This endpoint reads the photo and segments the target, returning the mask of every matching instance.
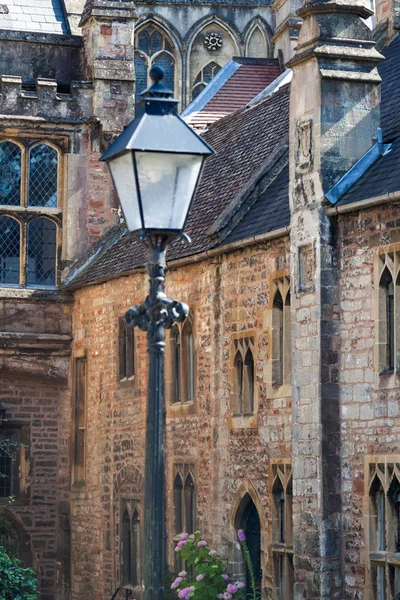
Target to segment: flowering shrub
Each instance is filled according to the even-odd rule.
[[[206,541],[201,539],[199,532],[195,532],[194,539],[189,539],[188,533],[182,533],[175,549],[176,553],[181,556],[192,575],[185,571],[181,571],[171,585],[171,589],[177,590],[179,600],[188,600],[194,595],[200,600],[230,600],[233,598],[238,600],[243,594],[245,586],[244,582],[230,582],[230,577],[225,571],[222,561],[220,557],[215,550],[210,549]]]
[[[238,530],[238,538],[242,548],[244,555],[250,578],[251,593],[247,594],[247,597],[252,600],[259,600],[261,596],[261,592],[258,588],[257,590],[255,584],[254,572],[249,551],[247,544],[246,538],[245,534],[243,530]]]

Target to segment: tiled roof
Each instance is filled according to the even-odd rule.
[[[251,108],[245,108],[215,123],[204,135],[205,140],[216,150],[216,154],[207,160],[185,231],[192,239],[192,244],[173,243],[168,254],[169,260],[197,254],[210,248],[209,229],[232,200],[254,180],[262,165],[266,164],[288,134],[289,89],[288,85],[269,98]],[[68,287],[78,287],[125,273],[144,264],[144,254],[138,243],[126,235],[116,242],[77,275],[70,283]],[[278,218],[275,195],[267,195],[275,203],[274,220],[276,228],[284,226],[288,217]],[[266,210],[267,201],[263,208],[256,207],[258,211]],[[244,227],[244,235],[248,238],[248,230]],[[235,234],[238,240],[241,234]]]
[[[201,131],[219,119],[243,107],[248,103],[281,74],[281,70],[277,59],[232,58],[218,74],[217,87],[212,81],[195,100],[185,110],[182,115],[186,122],[194,128]],[[214,92],[210,94],[214,87]]]
[[[382,95],[381,112],[381,126],[383,130],[384,142],[390,142],[400,134],[400,36],[391,41],[391,43],[383,52],[385,59],[379,66],[379,72],[382,78],[382,84],[381,91]]]
[[[34,32],[58,34],[69,34],[69,28],[63,8],[62,0],[0,0],[0,29],[28,32]]]
[[[393,143],[391,151],[377,160],[340,200],[337,205],[349,204],[390,193],[400,190],[400,135]]]
[[[289,226],[290,220],[289,197],[288,191],[289,177],[288,155],[286,152],[286,165],[282,170],[273,183],[264,191],[259,198],[238,224],[231,232],[224,241],[224,244],[228,244],[242,240],[250,237],[259,235]]]

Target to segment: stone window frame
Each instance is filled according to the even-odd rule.
[[[7,216],[16,221],[20,228],[20,284],[0,284],[0,288],[25,289],[54,289],[60,287],[61,281],[61,252],[63,231],[62,226],[62,212],[64,200],[64,172],[63,157],[67,149],[67,139],[52,139],[47,136],[38,137],[38,135],[13,137],[0,135],[0,143],[9,142],[21,148],[21,179],[20,204],[13,206],[0,204],[0,217]],[[27,285],[27,230],[30,223],[39,218],[46,218],[56,225],[55,283],[55,287],[37,284]],[[42,144],[47,145],[55,150],[58,155],[57,186],[57,207],[38,207],[28,206],[29,158],[30,152],[33,148]]]
[[[197,330],[196,307],[191,304],[191,310],[186,320],[182,323],[176,324],[167,332],[166,353],[165,386],[167,414],[172,417],[177,416],[184,416],[196,413],[197,407],[197,347],[198,341]],[[181,396],[177,401],[176,396],[176,365],[174,336],[178,336],[180,349],[180,360],[179,373]],[[190,345],[186,339],[185,332],[189,324],[191,328],[192,344],[192,349],[190,349]],[[193,398],[187,398],[186,391],[190,385],[192,389],[192,394]],[[191,376],[187,375],[191,369]],[[190,363],[192,367],[190,370]]]
[[[294,600],[294,571],[293,564],[294,550],[293,527],[293,478],[292,461],[288,459],[271,459],[269,482],[269,494],[271,505],[269,516],[268,539],[269,555],[271,559],[269,566],[269,574],[272,584],[272,600]],[[279,539],[281,530],[279,501],[277,494],[279,486],[281,490],[279,494],[283,494],[283,521],[284,525],[283,540]],[[282,560],[284,567],[284,578],[283,587],[280,575]]]
[[[26,505],[29,501],[30,477],[30,425],[11,420],[4,423],[0,428],[0,440],[8,439],[19,444],[18,448],[11,452],[12,487],[11,491],[11,495],[14,499],[13,506]],[[10,496],[0,497],[0,506],[10,504]]]
[[[400,244],[376,248],[374,260],[374,310],[375,332],[374,364],[375,370],[381,376],[400,375]],[[392,327],[388,320],[388,304],[390,289],[390,280],[393,287],[392,310]],[[392,336],[392,351],[390,351],[390,336]]]
[[[290,269],[275,272],[270,275],[269,284],[269,303],[265,318],[265,325],[269,332],[269,343],[268,360],[266,366],[267,394],[272,398],[291,398],[292,393],[291,378],[292,369],[291,362],[292,357],[291,352],[291,300]],[[278,290],[280,294],[283,302],[282,311],[279,310],[274,304]],[[282,354],[286,359],[283,366],[276,366],[281,359]]]
[[[222,68],[217,61],[211,60],[205,65],[201,68],[196,77],[192,86],[190,91],[191,101],[192,103],[198,96],[207,86],[215,77],[221,70]],[[205,70],[209,68],[213,68],[215,72],[208,83],[205,79]],[[194,96],[195,91],[200,87],[200,91]]]
[[[144,58],[147,64],[148,69],[147,74],[147,83],[149,87],[152,84],[149,73],[155,59],[163,53],[169,54],[174,61],[174,97],[179,98],[181,85],[180,79],[182,70],[181,60],[181,56],[177,42],[166,27],[150,18],[149,18],[138,24],[135,30],[135,43],[134,45],[136,53]],[[162,50],[150,56],[138,48],[138,35],[144,30],[150,27],[158,31],[163,37],[163,46]],[[164,47],[166,39],[172,48],[172,53]]]
[[[198,483],[198,468],[197,461],[193,459],[180,457],[172,459],[170,473],[170,501],[167,513],[167,520],[169,524],[169,530],[170,534],[169,539],[173,541],[169,546],[169,550],[170,564],[181,570],[184,566],[182,562],[177,563],[176,555],[174,551],[175,546],[180,539],[179,534],[183,532],[175,532],[175,518],[176,514],[175,499],[175,482],[177,475],[180,475],[183,484],[182,493],[183,510],[185,510],[185,501],[184,496],[185,482],[189,474],[193,482],[194,507],[193,516],[193,533],[189,535],[189,539],[194,539],[194,533],[197,528],[197,521]],[[184,532],[186,532],[187,521],[185,515],[182,516]]]
[[[380,579],[385,589],[386,598],[393,598],[400,590],[400,551],[396,552],[395,545],[400,549],[400,501],[395,509],[390,498],[391,489],[396,479],[400,492],[400,455],[366,455],[364,461],[364,497],[363,501],[364,515],[366,574],[365,600],[381,600],[377,589]],[[383,494],[383,502],[378,504],[373,500],[374,486],[380,486]],[[383,548],[377,549],[380,535]],[[396,571],[397,570],[397,593],[395,587]],[[396,541],[396,531],[398,536]]]
[[[256,329],[248,329],[231,335],[230,344],[231,348],[230,355],[230,366],[228,379],[230,392],[230,403],[229,424],[231,428],[258,428],[259,388],[257,378],[257,363],[258,335]],[[239,415],[234,413],[235,399],[235,390],[236,368],[235,361],[239,346],[245,349],[244,356],[248,350],[251,350],[253,357],[253,368],[254,366],[253,379],[254,384],[253,393],[253,412],[250,414],[243,414]]]
[[[128,498],[124,496],[120,501],[120,525],[120,549],[119,553],[120,559],[120,585],[130,585],[132,590],[135,592],[136,597],[141,595],[141,588],[142,560],[143,556],[140,550],[143,537],[143,515],[141,498],[137,497]],[[135,512],[138,516],[138,525],[136,543],[136,584],[125,580],[123,574],[124,551],[123,544],[123,522],[125,511],[127,511],[130,519],[130,523],[132,523]],[[131,553],[134,542],[131,538]],[[131,567],[133,558],[131,554]]]
[[[117,365],[118,363],[117,376],[117,381],[119,385],[126,383],[132,385],[132,381],[135,380],[135,374],[137,371],[137,364],[136,339],[134,326],[126,323],[124,316],[118,318],[118,346],[117,350],[118,356]]]
[[[72,376],[73,387],[72,394],[72,409],[71,464],[71,482],[73,486],[84,487],[86,484],[86,469],[87,447],[87,415],[88,401],[88,359],[87,352],[83,352],[82,354],[78,354],[73,357]],[[85,365],[85,373],[84,380],[80,386],[77,364],[82,361]],[[78,429],[82,436],[82,449],[77,448],[77,437]],[[82,401],[79,402],[78,393],[79,385],[83,395]],[[82,406],[81,417],[77,416],[79,409],[77,402]]]

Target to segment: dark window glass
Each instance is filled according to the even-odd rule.
[[[5,216],[0,217],[0,284],[20,284],[20,224],[15,219]]]
[[[174,524],[175,534],[183,533],[183,507],[182,490],[183,492],[182,480],[179,474],[175,476],[174,485]]]
[[[31,149],[29,155],[29,188],[28,205],[38,207],[57,207],[57,188],[58,166],[58,154],[56,150],[45,144],[41,144]]]
[[[54,222],[46,218],[38,218],[29,223],[27,229],[27,284],[32,285],[55,286],[56,280],[56,255],[57,245],[56,241],[57,233],[57,228]]]
[[[4,205],[11,206],[20,205],[21,181],[21,149],[17,145],[10,142],[2,142],[0,145],[0,205]]]
[[[123,515],[122,524],[122,547],[123,569],[123,585],[131,583],[132,574],[131,571],[132,564],[131,547],[131,522],[128,510],[126,508]]]
[[[87,375],[86,371],[87,367],[86,362],[86,358],[79,358],[75,360],[75,404],[74,425],[75,429],[74,450],[74,480],[77,481],[83,480],[85,475],[85,453],[86,431],[86,379]]]
[[[119,322],[119,378],[122,379],[133,377],[135,372],[134,357],[134,330],[133,326],[128,326],[124,318],[121,318]]]
[[[136,103],[140,101],[140,94],[147,88],[148,76],[148,68],[146,58],[139,53],[140,52],[135,52],[135,57],[134,61],[135,67],[135,75],[136,79],[135,86],[135,101]]]
[[[234,375],[233,408],[233,415],[240,415],[242,412],[242,400],[243,378],[243,362],[241,354],[239,350],[238,350],[235,357],[234,366]]]
[[[185,501],[185,531],[189,534],[193,534],[195,527],[195,496],[194,483],[192,478],[190,474],[186,478],[184,491]]]
[[[169,89],[173,91],[174,90],[175,72],[175,62],[173,58],[170,54],[166,52],[161,52],[153,61],[153,65],[159,66],[163,69],[165,74],[163,82],[165,86]]]
[[[252,414],[254,410],[254,365],[253,356],[251,350],[249,349],[246,354],[245,358],[243,376],[243,390],[242,394],[243,400],[243,413],[246,415]]]
[[[5,451],[0,449],[0,498],[7,498],[12,495],[13,491],[12,486],[13,474],[12,470],[13,466],[12,456]]]

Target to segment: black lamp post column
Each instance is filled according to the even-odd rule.
[[[144,517],[144,580],[145,600],[163,600],[164,575],[166,559],[165,552],[165,541],[166,537],[164,501],[164,447],[163,442],[164,420],[164,365],[166,330],[171,328],[174,323],[184,321],[189,311],[187,304],[169,300],[165,294],[166,247],[169,241],[168,237],[157,235],[148,235],[142,239],[147,247],[147,264],[149,276],[150,292],[144,303],[128,311],[126,315],[126,323],[136,325],[143,331],[147,331],[147,349],[149,357],[147,416],[146,421],[145,480]]]

